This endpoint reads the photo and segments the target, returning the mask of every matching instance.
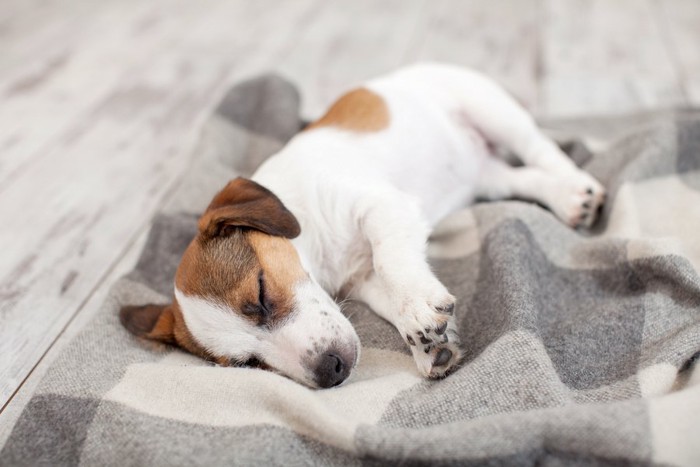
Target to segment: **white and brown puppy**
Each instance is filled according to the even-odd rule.
[[[541,202],[569,226],[590,226],[605,195],[602,185],[577,167],[536,126],[530,116],[494,82],[476,72],[445,65],[417,64],[371,81],[340,98],[323,117],[291,140],[284,149],[266,161],[249,180],[237,178],[220,191],[199,221],[199,232],[187,249],[175,277],[175,300],[168,306],[127,307],[121,312],[122,323],[137,335],[178,345],[193,353],[223,364],[256,363],[315,388],[339,385],[347,378],[359,357],[359,338],[332,298],[340,292],[366,303],[378,314],[393,324],[410,348],[420,374],[432,378],[445,376],[460,360],[459,341],[453,315],[455,300],[426,263],[425,248],[430,229],[445,215],[480,198],[493,199],[516,197]],[[492,147],[500,146],[519,156],[525,166],[513,168],[492,155]]]

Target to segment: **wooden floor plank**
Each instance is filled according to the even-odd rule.
[[[64,0],[56,3],[64,9],[53,9],[37,14],[26,12],[27,20],[20,14],[6,27],[4,40],[0,46],[0,98],[3,104],[0,108],[0,147],[4,151],[0,165],[0,191],[13,182],[21,172],[34,164],[40,163],[57,146],[80,130],[75,127],[79,117],[106,96],[127,71],[145,67],[162,45],[162,41],[177,34],[178,21],[155,22],[151,28],[137,28],[156,15],[157,5],[104,2],[104,8],[93,10]],[[123,45],[134,42],[136,34],[141,35],[141,47],[129,49]],[[52,21],[50,15],[61,15]]]
[[[678,72],[665,46],[650,2],[635,0],[546,0],[543,29],[542,88],[541,94],[544,113],[549,116],[567,116],[596,113],[619,113],[684,104],[685,100],[680,84]]]
[[[480,0],[441,0],[433,3],[436,7],[428,13],[427,21],[422,24],[421,37],[405,61],[429,60],[442,61],[466,66],[484,72],[502,84],[528,108],[536,108],[538,83],[538,36],[539,0],[492,0],[487,2]]]
[[[686,96],[689,105],[700,106],[700,3],[696,0],[656,0],[657,16],[672,56],[680,73],[681,86]]]
[[[116,281],[134,268],[147,239],[148,229],[139,234],[134,242],[126,246],[126,250],[95,291],[67,325],[65,330],[58,335],[55,340],[35,366],[27,377],[16,395],[4,407],[0,406],[0,447],[11,434],[11,429],[52,363],[60,353],[78,334],[95,315],[105,300],[111,287]]]
[[[276,68],[299,86],[303,96],[302,113],[308,117],[317,117],[333,100],[350,87],[358,84],[367,79],[389,71],[397,67],[405,55],[427,0],[358,0],[350,2],[323,2],[293,49],[281,59]]]

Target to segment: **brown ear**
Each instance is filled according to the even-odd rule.
[[[172,305],[147,305],[143,306],[128,306],[121,309],[120,314],[120,321],[125,328],[137,336],[170,344],[176,344],[174,333],[174,329],[175,321],[172,309]]]
[[[270,235],[293,238],[299,235],[301,230],[295,217],[271,191],[250,180],[239,177],[228,183],[226,187],[216,195],[199,221],[199,230],[205,238],[229,235],[236,227],[245,227],[259,230]]]

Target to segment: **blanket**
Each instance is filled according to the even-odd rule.
[[[256,369],[219,367],[173,348],[150,345],[133,337],[119,324],[118,311],[124,305],[170,302],[173,292],[173,276],[183,250],[195,233],[197,218],[215,192],[234,176],[247,175],[302,128],[297,90],[283,78],[262,76],[232,88],[205,125],[190,169],[152,223],[150,235],[135,269],[115,284],[99,312],[53,363],[0,449],[0,465],[384,465],[388,464],[473,465],[700,464],[700,371],[693,372],[700,348],[700,112],[679,110],[617,118],[543,122],[577,162],[600,179],[610,192],[600,220],[590,232],[570,230],[540,205],[518,201],[479,203],[453,214],[437,227],[429,243],[430,261],[438,276],[458,299],[456,310],[465,356],[460,368],[444,380],[422,380],[398,332],[361,303],[349,302],[342,307],[361,337],[363,356],[348,381],[338,388],[315,391],[274,373]]]

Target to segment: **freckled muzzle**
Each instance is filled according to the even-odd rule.
[[[295,289],[295,313],[281,330],[288,347],[296,348],[294,352],[301,357],[299,363],[303,369],[303,376],[298,380],[312,387],[327,388],[338,386],[346,380],[359,359],[360,349],[360,340],[353,326],[330,296],[314,280],[308,280],[297,285]]]

